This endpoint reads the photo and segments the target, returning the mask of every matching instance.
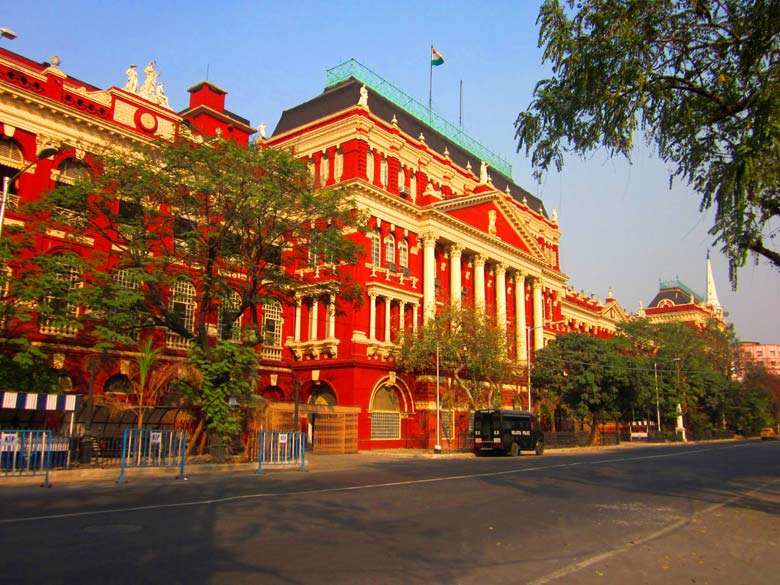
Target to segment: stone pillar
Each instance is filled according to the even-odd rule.
[[[496,305],[496,325],[506,331],[507,321],[506,290],[506,265],[502,263],[497,263],[495,270],[495,283]]]
[[[328,314],[326,337],[330,339],[335,338],[335,327],[336,305],[336,299],[335,295],[331,294],[329,298],[328,311],[327,316]]]
[[[525,289],[525,277],[520,271],[516,271],[514,276],[515,298],[516,343],[517,351],[517,362],[520,363],[526,362],[528,358],[528,351],[527,340],[528,336],[526,316]]]
[[[312,305],[310,317],[310,341],[316,341],[318,338],[318,319],[319,301],[315,296],[312,300]]]
[[[434,318],[435,314],[435,283],[436,269],[435,254],[436,236],[431,233],[422,234],[423,250],[423,305],[424,319],[426,322]]]
[[[295,318],[294,327],[294,340],[297,342],[301,341],[301,330],[302,308],[302,299],[300,296],[296,296]]]
[[[414,303],[413,308],[413,332],[416,333],[418,329],[418,323],[419,305],[418,303]]]
[[[540,278],[535,278],[533,282],[533,331],[534,335],[533,348],[536,351],[544,347],[543,337],[544,333],[544,324],[543,287]]]
[[[392,300],[390,296],[385,296],[385,342],[391,342],[391,314]]]
[[[480,254],[476,254],[474,258],[474,303],[477,314],[484,315],[485,307],[485,264],[486,258]]]
[[[406,303],[403,301],[399,301],[399,334],[404,336],[405,332],[405,309]]]
[[[461,304],[462,281],[461,268],[461,262],[463,247],[458,244],[451,244],[450,249],[450,303],[453,310],[459,308]]]
[[[369,333],[369,340],[374,341],[376,338],[376,293],[369,293],[369,308],[370,312]]]

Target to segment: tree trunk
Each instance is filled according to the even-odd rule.
[[[598,416],[593,416],[591,420],[591,427],[589,436],[588,441],[588,446],[593,446],[598,435]]]
[[[203,427],[204,423],[204,419],[202,416],[193,432],[188,446],[186,455],[191,456],[195,452],[198,441],[202,432]]]

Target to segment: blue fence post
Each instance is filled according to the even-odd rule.
[[[123,433],[122,448],[120,463],[120,475],[116,483],[124,483],[125,479],[125,470],[127,451],[127,447],[128,435],[129,429],[125,429]]]
[[[135,467],[179,467],[179,473],[175,479],[186,479],[185,472],[186,448],[186,432],[173,430],[131,429],[125,429],[123,438],[120,475],[116,483],[124,483],[126,470]]]
[[[50,487],[49,474],[51,464],[52,434],[50,430],[1,430],[0,437],[0,476],[29,476],[44,475],[44,482],[40,487]]]
[[[258,474],[263,473],[263,465],[290,466],[296,466],[300,462],[300,471],[305,471],[305,434],[301,432],[267,431],[260,431],[258,437]]]

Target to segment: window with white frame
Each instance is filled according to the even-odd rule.
[[[184,281],[178,281],[172,286],[168,309],[174,314],[179,326],[188,331],[194,332],[195,298],[195,288],[191,283]]]
[[[265,359],[281,359],[282,345],[282,331],[283,321],[281,304],[277,302],[270,302],[262,304],[263,316],[263,321],[262,336],[263,336],[261,356]]]
[[[407,276],[409,275],[408,254],[408,243],[404,238],[399,242],[398,249],[398,257],[399,271],[403,272]]]
[[[387,158],[383,157],[380,164],[380,178],[382,186],[386,188],[388,185],[388,163]]]
[[[69,302],[65,299],[55,294],[46,295],[44,302],[48,307],[49,317],[42,319],[40,323],[40,332],[46,334],[72,336],[76,334],[78,329],[72,319],[76,319],[79,314],[79,307]],[[68,290],[72,290],[81,287],[81,274],[75,267],[64,265],[56,273],[57,280],[63,282]]]
[[[394,272],[396,270],[395,257],[395,239],[392,234],[388,234],[385,238],[385,264],[388,269],[389,270]]]
[[[232,290],[223,296],[221,305],[218,312],[217,327],[219,338],[224,341],[231,341],[238,342],[241,338],[241,321],[239,316],[237,316],[241,308],[241,297],[236,291]]]
[[[334,167],[334,178],[336,182],[340,182],[343,172],[343,154],[341,150],[337,150]]]
[[[373,182],[374,178],[374,170],[375,164],[374,155],[374,151],[370,150],[367,152],[366,169],[367,177],[369,182]]]
[[[381,266],[381,251],[380,236],[377,230],[370,232],[369,236],[371,240],[371,262],[373,266]]]

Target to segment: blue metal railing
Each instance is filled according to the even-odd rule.
[[[51,466],[51,458],[52,436],[51,431],[43,430],[5,430],[0,432],[0,476],[6,477],[13,476],[27,476],[44,475],[43,487],[50,487],[49,478],[49,473]]]
[[[125,479],[125,472],[126,468],[173,467],[179,467],[179,473],[175,478],[180,479],[185,479],[184,469],[186,450],[186,431],[170,430],[126,429],[123,436],[120,473],[117,483],[123,483]]]
[[[305,471],[305,433],[301,432],[271,431],[260,431],[258,439],[258,468],[257,473],[262,473],[264,466],[289,466],[293,467],[300,466],[300,471]]]
[[[448,121],[388,82],[378,75],[355,60],[351,59],[326,71],[326,87],[331,87],[352,78],[359,80],[374,91],[389,100],[397,106],[480,159],[485,161],[493,168],[507,177],[512,178],[512,169],[511,164],[471,137]]]

